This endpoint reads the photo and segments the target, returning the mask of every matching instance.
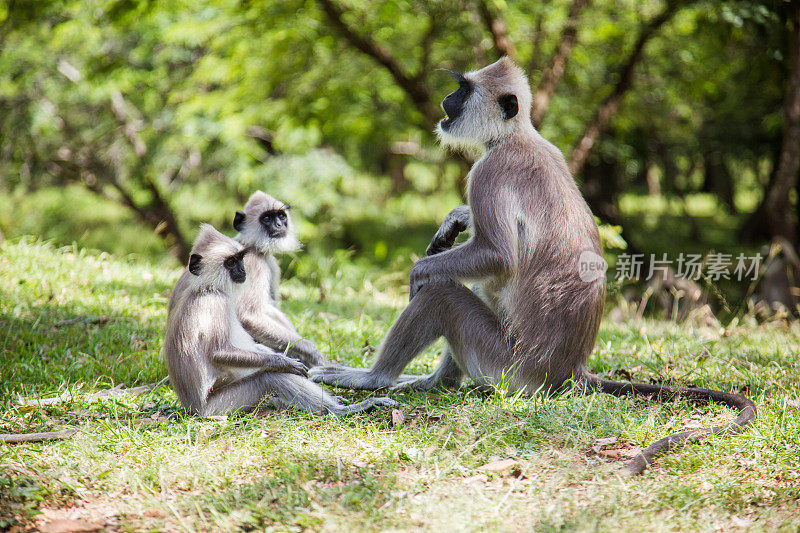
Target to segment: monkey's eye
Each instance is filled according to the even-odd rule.
[[[237,262],[235,258],[233,257],[228,257],[230,258],[226,258],[224,262],[224,266],[229,269],[231,269],[235,267]]]
[[[280,221],[284,222],[287,220],[287,216],[286,213],[281,211],[282,212],[279,212],[277,216]]]

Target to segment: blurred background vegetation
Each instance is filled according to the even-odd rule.
[[[30,235],[176,266],[185,259],[198,223],[208,221],[231,234],[230,216],[257,187],[292,204],[307,251],[288,263],[288,274],[312,279],[342,265],[357,264],[388,272],[408,268],[448,210],[462,202],[467,160],[437,148],[432,130],[443,114],[438,103],[454,87],[440,69],[472,70],[507,54],[527,69],[536,100],[531,119],[544,135],[562,149],[611,246],[609,259],[627,243],[627,253],[753,252],[781,236],[786,248],[797,242],[797,181],[800,164],[800,8],[797,1],[583,0],[379,0],[185,1],[113,0],[0,0],[0,229],[7,239]],[[748,289],[732,283],[722,288],[729,298],[742,298]]]

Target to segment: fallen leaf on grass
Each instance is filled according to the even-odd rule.
[[[627,442],[618,442],[617,437],[598,438],[590,452],[594,452],[598,456],[608,459],[620,460],[634,457],[641,452],[641,448],[633,445]],[[612,449],[603,449],[604,446],[617,445],[617,447]]]
[[[703,427],[703,425],[701,421],[697,419],[693,418],[692,418],[683,422],[683,427],[689,429],[694,429]]]
[[[505,471],[515,466],[518,466],[518,461],[511,459],[504,459],[490,462],[480,466],[476,469],[486,472],[494,472],[496,473]]]
[[[703,481],[698,487],[699,491],[704,494],[708,492],[713,489],[713,485],[709,482],[707,481]]]
[[[96,524],[79,520],[67,519],[58,519],[39,526],[39,531],[43,533],[78,533],[93,532],[102,530],[103,526]]]
[[[400,410],[396,409],[392,409],[391,414],[392,421],[392,425],[396,427],[401,425],[405,422],[406,418],[404,412]]]
[[[275,438],[280,432],[281,431],[275,429],[269,428],[271,429],[262,429],[258,435],[262,438]]]
[[[461,479],[463,484],[477,483],[485,483],[488,481],[488,477],[484,474],[478,474],[471,476]]]
[[[596,440],[594,445],[591,450],[598,454],[599,454],[603,447],[617,442],[617,437],[609,437],[605,438],[601,438]]]
[[[598,453],[600,456],[611,459],[626,459],[633,458],[641,452],[641,448],[634,446],[630,445],[630,447],[624,448],[619,448],[607,450],[601,450]]]

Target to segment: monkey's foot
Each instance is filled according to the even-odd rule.
[[[422,376],[417,379],[405,381],[391,387],[389,391],[393,392],[429,391],[437,387],[438,383],[429,376]]]
[[[351,400],[342,396],[335,395],[330,397],[338,403],[343,405],[347,405],[351,403]]]
[[[368,369],[363,369],[353,368],[336,364],[316,367],[309,370],[309,377],[312,381],[340,388],[363,390],[376,390],[386,388],[390,386],[394,383],[394,379],[390,377],[380,375],[372,372]]]
[[[418,376],[404,375],[399,379],[399,383],[390,388],[390,391],[395,392],[428,391],[435,389],[458,389],[460,385],[460,380],[451,380],[443,379],[435,374]]]
[[[398,405],[398,402],[386,397],[379,397],[375,398],[370,398],[358,403],[340,407],[332,412],[337,416],[345,416],[357,413],[369,411],[377,407],[390,407]]]

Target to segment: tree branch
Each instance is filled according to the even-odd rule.
[[[563,75],[572,49],[576,42],[580,18],[583,9],[589,5],[592,0],[573,0],[569,8],[567,17],[558,43],[555,50],[543,72],[541,80],[533,98],[533,104],[531,114],[531,120],[535,127],[539,127],[549,107],[550,101]]]
[[[114,175],[109,174],[108,179],[117,190],[123,195],[124,201],[142,217],[149,222],[156,232],[165,234],[167,243],[181,262],[186,263],[189,257],[190,247],[183,234],[171,207],[154,182],[148,175],[142,173],[140,181],[145,188],[152,195],[152,200],[146,208],[136,205],[132,197],[126,193]],[[128,111],[128,105],[120,91],[113,91],[110,104],[112,111],[120,122],[124,134],[131,144],[137,156],[141,159],[147,152],[147,146],[138,133],[142,126],[134,123]]]
[[[506,55],[516,62],[517,60],[517,54],[512,41],[508,38],[507,28],[503,20],[498,16],[493,15],[486,0],[477,0],[477,8],[480,16],[492,37],[498,58]]]
[[[627,59],[619,70],[617,76],[617,82],[611,93],[603,99],[593,118],[589,123],[579,141],[575,144],[568,163],[569,168],[573,175],[577,175],[581,171],[587,160],[596,141],[605,130],[612,118],[618,110],[622,100],[628,90],[632,86],[634,69],[643,57],[645,45],[656,32],[678,9],[680,3],[673,1],[668,3],[662,12],[648,22],[644,24],[637,40]]]
[[[420,78],[409,74],[401,66],[395,57],[384,47],[370,38],[359,34],[343,20],[344,10],[330,0],[316,0],[331,24],[352,46],[371,58],[384,67],[408,96],[426,120],[425,128],[429,128],[439,120],[439,113],[431,101],[432,99],[430,92]]]
[[[527,68],[527,72],[531,72],[538,66],[541,54],[542,43],[544,36],[542,29],[542,22],[544,17],[540,14],[537,18],[534,28],[533,34],[531,35],[532,49]]]
[[[68,438],[75,434],[78,430],[70,429],[66,429],[62,430],[49,432],[13,434],[0,434],[0,442],[8,444],[13,444],[33,442],[38,442],[58,440],[63,440]]]
[[[108,185],[118,192],[119,198],[111,198],[129,208],[144,222],[163,238],[173,254],[183,263],[187,262],[190,251],[190,247],[183,235],[173,211],[153,181],[145,173],[143,167],[145,160],[146,148],[142,151],[130,173],[137,176],[137,183],[150,193],[152,200],[147,204],[139,204],[129,190],[119,179],[117,170],[98,155],[101,151],[96,145],[90,143],[78,152],[66,147],[59,151],[59,158],[53,162],[67,172],[85,178],[81,181],[89,190],[105,198],[109,198],[102,185]],[[78,138],[75,130],[67,119],[61,116],[68,137]],[[138,138],[138,134],[129,130],[124,135],[135,135],[134,139],[129,138],[135,150],[137,145],[144,148],[144,143]]]

